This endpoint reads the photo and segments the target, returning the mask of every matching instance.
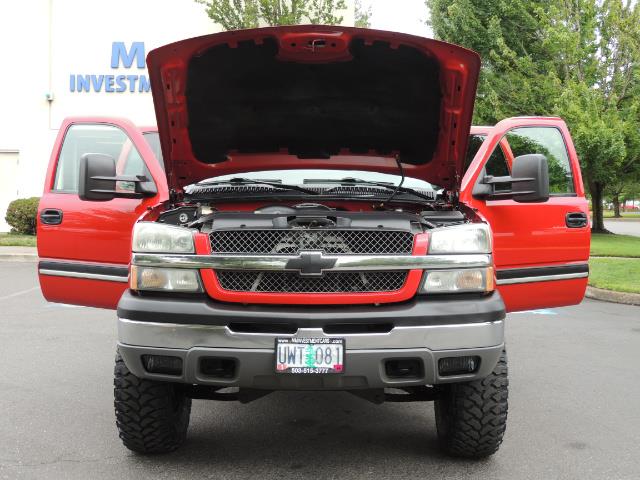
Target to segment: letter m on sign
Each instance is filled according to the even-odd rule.
[[[128,52],[124,42],[112,42],[111,68],[118,68],[121,62],[123,67],[127,68],[131,68],[135,57],[137,68],[145,68],[145,53],[144,42],[132,42],[131,47]]]

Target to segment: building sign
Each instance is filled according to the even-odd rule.
[[[146,73],[137,73],[135,69],[145,71],[145,49],[144,42],[131,42],[129,49],[124,42],[112,42],[110,67],[116,71],[111,74],[70,74],[69,85],[70,92],[101,92],[112,93],[135,92],[142,93],[150,91],[150,83]],[[122,69],[127,69],[125,73]]]

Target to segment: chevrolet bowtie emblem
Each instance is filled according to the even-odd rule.
[[[301,276],[322,276],[324,270],[332,268],[335,264],[337,259],[324,257],[322,252],[318,251],[312,251],[310,252],[301,252],[298,258],[294,258],[287,261],[285,269],[290,270],[298,270]]]

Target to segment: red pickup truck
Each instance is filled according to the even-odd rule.
[[[577,156],[565,123],[560,118],[512,117],[492,127],[470,127],[481,59],[475,53],[453,45],[408,35],[343,27],[297,26],[229,32],[185,40],[152,51],[147,58],[158,128],[139,129],[127,120],[97,117],[67,119],[62,125],[50,160],[38,220],[39,277],[43,294],[49,301],[117,309],[119,337],[115,365],[115,411],[120,437],[128,449],[145,453],[173,451],[186,439],[192,398],[250,401],[276,390],[346,390],[373,402],[434,400],[439,443],[449,454],[479,458],[497,452],[506,426],[508,386],[504,328],[506,312],[578,304],[587,284],[590,236],[585,195]]]

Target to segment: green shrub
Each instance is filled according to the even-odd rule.
[[[36,231],[36,220],[39,201],[39,197],[30,197],[32,198],[19,199],[15,200],[9,204],[6,214],[5,219],[15,232],[25,234],[35,235]]]

